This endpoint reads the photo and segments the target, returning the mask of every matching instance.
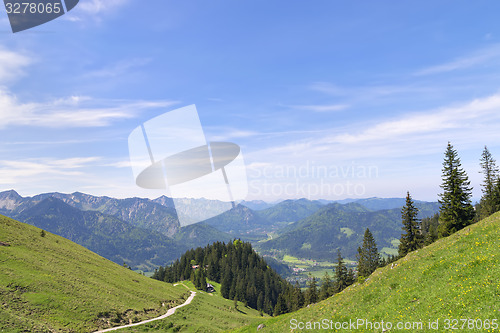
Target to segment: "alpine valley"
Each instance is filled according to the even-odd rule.
[[[245,202],[222,214],[201,222],[181,227],[172,200],[164,196],[153,200],[140,198],[117,199],[109,197],[99,197],[77,192],[70,194],[56,193],[45,193],[30,197],[23,197],[13,190],[0,192],[0,214],[43,229],[66,238],[120,265],[124,264],[136,270],[152,271],[159,266],[174,262],[187,250],[219,241],[229,242],[236,238],[251,242],[257,251],[267,256],[271,265],[283,271],[279,264],[286,255],[300,258],[333,262],[338,248],[348,259],[355,260],[356,251],[366,227],[371,229],[382,253],[389,254],[395,253],[401,232],[400,218],[404,199],[395,198],[389,199],[375,198],[355,200],[348,200],[346,204],[324,201],[313,201],[305,199],[287,200],[272,204],[256,201]],[[220,202],[201,199],[189,199],[189,207],[194,211],[208,210],[221,204]],[[422,217],[431,216],[439,210],[438,203],[415,201]],[[252,209],[247,206],[264,209]]]

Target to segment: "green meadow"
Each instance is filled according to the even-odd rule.
[[[426,332],[499,332],[495,327],[495,321],[500,327],[500,260],[500,212],[490,217],[410,254],[391,265],[378,269],[362,284],[357,283],[328,299],[295,312],[269,319],[265,323],[266,327],[260,332],[281,332],[300,331],[300,327],[311,327],[313,331],[321,331],[326,327],[332,331],[380,332],[390,323],[392,327],[389,331]],[[340,328],[341,323],[359,322],[360,326],[350,326],[348,330]],[[256,324],[238,330],[238,332],[256,332]],[[406,325],[411,329],[397,329],[398,322],[402,328]],[[386,325],[381,326],[382,320]]]
[[[135,327],[123,329],[118,332],[140,333],[145,332],[213,332],[230,331],[243,326],[253,324],[258,325],[270,317],[266,314],[260,315],[259,311],[246,307],[242,302],[238,302],[238,306],[234,308],[234,301],[224,299],[219,293],[220,285],[210,281],[214,286],[216,291],[212,293],[208,293],[201,291],[195,289],[193,284],[189,281],[183,281],[180,285],[191,290],[196,291],[196,295],[190,304],[177,310],[173,315],[162,320],[156,321]]]
[[[177,287],[148,278],[103,258],[68,240],[47,232],[42,236],[41,229],[0,216],[0,242],[10,246],[0,246],[0,332],[88,332],[100,328],[124,324],[154,317],[164,314],[168,308],[183,303],[190,293],[182,285]]]

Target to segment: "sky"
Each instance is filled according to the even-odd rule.
[[[404,197],[409,190],[414,199],[436,201],[441,190],[441,170],[446,145],[450,141],[458,153],[471,182],[475,200],[481,197],[480,157],[485,144],[496,159],[500,156],[500,1],[484,1],[479,4],[468,1],[260,1],[81,0],[73,10],[55,20],[23,32],[12,33],[4,7],[0,12],[0,190],[14,189],[24,197],[46,192],[78,192],[122,198],[135,196],[153,198],[166,194],[165,190],[147,190],[136,186],[129,157],[128,135],[146,121],[175,109],[195,104],[207,141],[226,141],[240,145],[246,168],[249,200],[259,199],[269,201],[292,198],[327,199],[378,197]]]

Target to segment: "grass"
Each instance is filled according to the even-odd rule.
[[[385,247],[384,247],[379,251],[383,254],[390,255],[394,255],[394,256],[398,255],[398,250],[393,248]]]
[[[103,328],[155,317],[165,313],[168,308],[183,303],[190,293],[185,288],[155,281],[109,261],[68,240],[48,232],[42,237],[41,229],[0,216],[0,241],[11,246],[0,246],[0,332],[87,332]]]
[[[303,243],[302,248],[301,246],[301,250],[311,249],[311,244],[309,243]]]
[[[396,325],[400,322],[408,325],[422,323],[422,330],[412,329],[405,331],[432,332],[499,332],[491,328],[479,329],[462,328],[463,319],[474,320],[471,327],[487,320],[500,320],[500,234],[500,212],[490,217],[417,251],[411,253],[394,264],[376,270],[363,285],[357,283],[331,298],[293,313],[271,318],[265,322],[266,327],[260,332],[290,332],[294,328],[293,323],[311,323],[325,321],[330,324],[361,320],[365,320],[372,323],[389,322],[393,324],[393,331],[399,331]],[[381,329],[371,329],[365,322],[356,329],[347,331],[364,332],[381,332]],[[256,324],[237,330],[239,332],[256,332]],[[429,329],[429,322],[437,323],[437,329]],[[444,325],[457,323],[454,329]],[[345,331],[334,327],[333,331]]]
[[[310,271],[310,274],[317,279],[323,279],[324,276],[327,271],[331,279],[332,277],[333,279],[334,273],[333,269],[319,269],[321,270],[316,270]]]
[[[354,233],[355,232],[351,229],[346,227],[344,228],[340,228],[341,232],[343,232],[348,237],[352,236]]]
[[[316,266],[323,267],[329,267],[334,266],[334,263],[325,261],[318,261],[307,259],[299,258],[286,254],[285,254],[282,261],[290,265],[294,265],[298,267],[312,267]],[[354,263],[353,261],[347,260],[343,260],[347,263]]]
[[[270,316],[265,315],[261,317],[257,310],[245,307],[243,303],[239,302],[236,310],[234,307],[234,301],[224,299],[219,293],[220,285],[211,281],[217,291],[209,294],[195,289],[192,283],[188,281],[181,283],[197,293],[190,305],[177,309],[174,315],[164,319],[139,326],[120,330],[121,333],[164,332],[212,332],[231,331],[239,327],[251,324],[258,325]]]

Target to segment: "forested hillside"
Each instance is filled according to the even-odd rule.
[[[199,247],[188,251],[172,265],[167,267],[161,267],[154,273],[153,278],[167,282],[174,282],[191,279],[197,288],[206,290],[206,279],[221,283],[221,295],[226,298],[245,302],[249,306],[272,315],[275,307],[279,300],[291,303],[298,301],[293,299],[300,296],[300,289],[296,289],[277,274],[252,248],[251,244],[237,240],[226,244],[221,242],[217,242],[204,248]],[[299,307],[298,303],[295,308]]]
[[[320,209],[309,217],[291,224],[279,231],[280,236],[266,242],[257,244],[259,250],[266,252],[277,250],[297,257],[333,261],[339,248],[344,256],[355,261],[358,246],[361,242],[365,229],[369,228],[372,232],[379,247],[388,254],[395,254],[388,251],[396,251],[397,247],[394,242],[400,238],[401,232],[401,208],[385,210],[372,211],[357,203],[340,204],[332,203]],[[420,216],[424,217],[434,215],[439,209],[438,205],[433,203],[421,203]]]

